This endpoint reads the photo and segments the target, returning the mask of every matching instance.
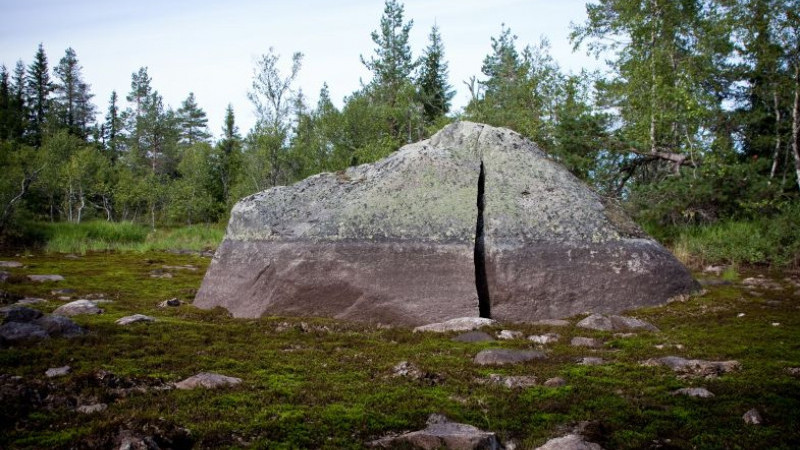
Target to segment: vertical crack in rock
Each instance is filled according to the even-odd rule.
[[[488,284],[486,272],[485,253],[484,226],[484,194],[485,174],[483,161],[481,161],[478,183],[477,208],[478,212],[477,217],[474,252],[475,278],[477,292],[478,296],[479,316],[485,318],[491,318],[491,309]]]

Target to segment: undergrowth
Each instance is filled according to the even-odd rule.
[[[142,252],[158,250],[187,250],[198,251],[215,249],[222,240],[224,233],[224,224],[201,224],[178,227],[159,228],[154,230],[147,226],[131,222],[88,221],[78,224],[62,222],[51,223],[43,222],[26,223],[20,239],[22,246],[40,248],[47,252],[83,254],[90,251],[106,251],[110,250]]]
[[[760,292],[735,284],[710,286],[702,296],[630,313],[655,325],[661,330],[628,336],[576,328],[510,324],[502,326],[528,334],[560,333],[559,342],[545,346],[546,360],[506,366],[484,367],[472,362],[482,348],[540,348],[526,339],[476,343],[452,342],[453,334],[415,333],[404,327],[389,328],[327,319],[267,317],[259,319],[233,319],[223,310],[200,310],[188,304],[172,308],[158,308],[158,303],[173,296],[190,303],[209,262],[208,258],[159,252],[89,252],[82,257],[41,254],[2,257],[21,261],[26,267],[9,269],[9,281],[1,287],[15,294],[49,299],[35,307],[49,313],[62,303],[52,289],[74,289],[73,299],[103,292],[112,302],[102,304],[105,314],[73,318],[91,333],[76,339],[55,339],[0,350],[0,374],[20,376],[29,387],[51,383],[51,393],[73,395],[82,402],[104,401],[109,409],[95,414],[78,414],[66,406],[34,409],[24,397],[6,396],[0,404],[0,448],[105,448],[121,431],[188,428],[194,448],[361,448],[383,435],[424,428],[428,415],[435,413],[497,433],[502,442],[516,441],[517,448],[536,448],[548,439],[565,434],[580,424],[590,440],[610,449],[661,448],[800,448],[800,380],[786,369],[800,366],[800,279],[774,278],[783,289]],[[145,392],[115,398],[94,385],[99,369],[137,380],[175,382],[204,370],[244,379],[242,385],[214,390]],[[740,370],[714,378],[680,378],[666,368],[641,365],[641,361],[666,355],[741,362]],[[491,373],[506,375],[534,375],[540,383],[520,390],[485,382]],[[392,367],[407,360],[429,376],[418,379],[393,375]],[[681,387],[706,387],[716,396],[703,400],[671,394]],[[24,274],[60,273],[66,279],[59,283],[32,284],[24,281]],[[115,320],[137,312],[157,317],[156,323],[117,326]],[[573,336],[596,337],[605,342],[598,350],[570,346]],[[755,407],[765,419],[761,426],[746,426],[741,415]],[[49,380],[43,375],[48,368],[71,365],[71,374]],[[597,366],[583,366],[576,361],[583,356],[599,356],[607,362]],[[553,388],[542,386],[544,379],[562,376],[567,385]],[[483,330],[496,335],[500,325]],[[173,278],[152,278],[167,271]]]

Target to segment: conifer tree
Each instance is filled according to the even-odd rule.
[[[372,84],[384,87],[389,90],[396,89],[404,82],[409,81],[416,64],[412,56],[409,41],[409,34],[413,24],[413,20],[404,23],[404,6],[395,0],[386,0],[384,11],[380,24],[380,29],[372,32],[371,37],[376,46],[375,55],[368,60],[361,56],[361,61],[373,74]]]
[[[434,25],[429,36],[429,44],[422,57],[421,64],[421,72],[417,81],[418,88],[423,105],[423,112],[426,124],[431,124],[449,112],[451,100],[455,94],[448,82],[448,65],[444,58],[444,47],[438,27]]]
[[[71,133],[84,139],[88,136],[95,114],[95,108],[91,101],[93,94],[89,93],[90,86],[83,79],[81,72],[82,68],[78,62],[76,54],[72,47],[65,50],[65,55],[54,69],[57,80],[54,86],[56,98],[54,103],[60,126],[65,128]]]
[[[116,91],[112,91],[109,101],[109,104],[103,127],[102,139],[106,149],[109,151],[112,161],[116,161],[121,150],[120,145],[120,141],[122,137],[121,133],[124,125],[120,112],[118,102],[118,96]]]
[[[42,44],[40,44],[34,58],[34,62],[28,66],[26,78],[26,91],[28,103],[30,106],[30,118],[29,125],[30,141],[35,147],[41,144],[44,132],[44,128],[50,108],[51,99],[50,95],[53,90],[53,84],[50,79],[48,64],[47,58]]]
[[[197,105],[194,94],[190,93],[188,97],[183,102],[177,113],[177,118],[180,129],[180,143],[187,145],[191,145],[201,142],[208,142],[211,136],[208,130],[206,113]]]

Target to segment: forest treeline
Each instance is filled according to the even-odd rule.
[[[13,235],[16,226],[27,221],[139,221],[153,226],[221,221],[239,198],[274,186],[290,183],[322,171],[334,171],[383,158],[405,144],[427,137],[452,120],[471,120],[514,129],[533,140],[602,195],[619,199],[641,220],[655,225],[702,224],[799,212],[800,169],[800,0],[599,0],[587,3],[588,20],[573,26],[571,37],[576,51],[591,51],[608,62],[607,72],[568,73],[551,57],[548,41],[522,45],[508,27],[502,25],[478,74],[463,83],[471,98],[463,111],[450,111],[455,90],[449,79],[445,45],[438,27],[431,28],[427,46],[415,54],[408,43],[414,20],[405,17],[403,3],[387,0],[378,28],[371,35],[375,50],[359,60],[371,73],[371,79],[336,108],[325,85],[312,106],[295,83],[304,55],[295,52],[287,62],[272,48],[259,59],[248,95],[257,112],[256,126],[241,134],[232,107],[227,108],[221,137],[213,140],[205,112],[191,92],[176,110],[165,104],[145,66],[132,73],[128,92],[112,93],[105,106],[98,108],[75,51],[70,47],[52,68],[42,44],[29,62],[0,68],[0,231]]]

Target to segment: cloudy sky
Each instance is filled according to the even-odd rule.
[[[252,107],[246,97],[252,78],[256,59],[273,47],[282,57],[283,67],[288,70],[291,53],[299,51],[305,55],[297,85],[313,103],[324,81],[328,83],[334,102],[341,106],[343,98],[359,88],[360,80],[369,81],[369,72],[361,65],[359,55],[370,56],[374,47],[369,34],[378,27],[384,4],[383,0],[226,0],[126,0],[0,0],[0,12],[4,18],[0,34],[0,62],[12,70],[18,58],[29,64],[40,42],[44,45],[52,69],[69,46],[76,51],[86,81],[90,82],[98,109],[104,112],[113,89],[123,98],[130,88],[130,75],[144,65],[167,104],[176,109],[191,91],[208,115],[212,133],[219,136],[227,103],[233,104],[240,130],[245,133],[255,121]],[[585,21],[585,0],[405,0],[406,18],[414,20],[411,36],[413,55],[421,55],[434,22],[440,28],[450,69],[450,83],[458,90],[454,107],[463,108],[469,95],[462,81],[480,73],[482,60],[490,51],[490,37],[499,35],[503,22],[517,35],[520,46],[537,43],[542,35],[550,40],[554,57],[564,69],[577,72],[583,67],[598,68],[600,64],[582,51],[574,53],[568,39],[571,24]]]

